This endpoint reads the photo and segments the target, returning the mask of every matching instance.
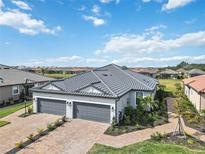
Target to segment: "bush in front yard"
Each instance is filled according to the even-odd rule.
[[[132,106],[128,105],[129,106],[125,107],[124,113],[123,122],[125,125],[135,125],[136,123],[136,108],[135,110]]]
[[[32,142],[34,141],[34,137],[33,133],[28,136],[27,137],[28,140]]]
[[[21,140],[22,141],[18,142],[15,144],[17,148],[23,148],[23,141]]]
[[[56,127],[53,123],[49,123],[47,126],[48,130],[51,131],[55,129]]]

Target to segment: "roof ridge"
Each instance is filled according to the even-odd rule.
[[[104,85],[108,88],[113,95],[117,97],[117,96],[110,88],[97,74],[93,71],[91,71]]]
[[[113,65],[113,66],[125,74],[136,80],[150,89],[151,89],[151,88],[139,80],[128,73],[123,70],[119,69],[117,66]]]

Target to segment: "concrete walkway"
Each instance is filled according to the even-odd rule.
[[[169,133],[175,131],[175,129],[177,125],[178,119],[177,121],[176,115],[174,112],[174,98],[168,97],[167,99],[167,103],[169,119],[169,123],[167,124],[166,124],[152,128],[150,128],[133,132],[126,134],[125,134],[118,136],[112,136],[103,134],[101,136],[97,142],[98,143],[114,147],[118,148],[132,144],[143,141],[149,139],[150,139],[151,135],[156,132],[165,133]],[[189,127],[185,126],[183,119],[182,118],[183,129],[191,135],[205,142],[205,135],[202,133],[196,130]]]
[[[114,147],[118,148],[129,145],[135,143],[143,141],[149,139],[152,134],[156,132],[165,133],[169,133],[174,131],[177,124],[177,119],[176,119],[174,114],[173,113],[173,103],[174,99],[172,98],[167,98],[168,108],[169,119],[169,123],[159,126],[153,127],[155,128],[150,128],[133,132],[130,133],[117,136],[112,136],[104,134],[102,135],[101,136],[97,142],[98,143]]]

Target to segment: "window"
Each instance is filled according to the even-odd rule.
[[[19,93],[19,86],[17,85],[18,86],[13,86],[12,89],[12,94],[14,95],[18,95]]]
[[[143,92],[137,92],[136,95],[136,97],[143,97]]]

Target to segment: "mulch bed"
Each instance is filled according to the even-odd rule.
[[[198,131],[204,134],[205,134],[205,124],[203,123],[196,123],[198,124],[194,123],[191,123],[186,120],[186,118],[183,118],[185,125]]]
[[[149,125],[143,126],[143,125],[127,126],[122,125],[118,126],[117,125],[113,127],[111,126],[103,133],[105,134],[113,136],[118,136],[123,134],[132,132],[141,130],[149,128],[154,128],[152,127],[159,126],[165,124],[169,123],[168,122],[168,119],[165,117],[161,119],[159,119],[155,121],[153,126]]]
[[[173,135],[173,133],[168,133],[170,134],[166,134],[165,137],[164,136],[160,142],[165,143],[171,144],[182,145],[187,147],[191,149],[204,150],[205,150],[205,142],[202,141],[198,139],[188,135],[185,136],[181,135]],[[151,141],[156,142],[158,141],[155,141],[151,139]]]

